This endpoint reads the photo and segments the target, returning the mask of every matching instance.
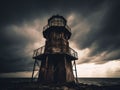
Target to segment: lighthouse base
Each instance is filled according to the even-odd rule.
[[[61,83],[70,82],[74,82],[75,79],[74,78],[72,67],[72,65],[71,60],[66,59],[65,55],[61,54],[57,54],[55,55],[47,55],[45,59],[41,61],[41,64],[39,72],[38,81],[40,83]]]

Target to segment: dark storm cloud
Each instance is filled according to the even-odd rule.
[[[25,20],[33,19],[35,17],[40,17],[44,16],[48,14],[50,15],[58,13],[58,15],[61,11],[61,14],[67,14],[69,12],[78,12],[79,14],[79,11],[83,13],[80,14],[87,15],[92,11],[93,11],[97,10],[100,4],[103,3],[104,0],[97,1],[95,0],[79,0],[81,1],[75,0],[77,1],[69,0],[56,0],[58,1],[54,0],[51,1],[47,0],[16,0],[18,1],[14,0],[10,0],[10,1],[3,0],[0,5],[1,9],[1,25],[15,23],[15,24],[20,23]],[[90,7],[90,11],[89,9]]]
[[[1,50],[0,53],[0,63],[1,61],[0,65],[1,69],[0,67],[0,72],[9,72],[19,70],[27,70],[25,69],[29,70],[30,65],[33,65],[29,62],[31,59],[31,57],[27,57],[27,54],[26,56],[24,50],[26,46],[26,45],[30,43],[31,42],[33,41],[28,40],[30,39],[24,36],[11,30],[13,28],[9,29],[6,29],[8,30],[3,29],[4,31],[5,32],[1,34],[0,45]]]
[[[102,51],[107,50],[108,52],[112,52],[111,51],[120,49],[120,41],[119,43],[120,39],[120,28],[119,26],[120,22],[119,24],[120,16],[119,18],[120,14],[119,9],[120,8],[120,4],[116,4],[110,8],[108,12],[104,17],[102,22],[101,23],[99,30],[99,32],[97,32],[97,35],[93,35],[97,37],[96,44],[97,42],[98,48],[96,51],[99,50],[97,51]],[[102,47],[104,48],[101,48]]]
[[[100,54],[105,53],[103,58],[102,56],[100,60],[95,63],[99,62],[100,63],[109,61],[113,60],[117,60],[120,59],[120,29],[119,25],[120,17],[119,18],[120,14],[119,10],[120,6],[120,3],[118,2],[108,2],[101,5],[102,7],[97,11],[101,10],[101,13],[97,15],[97,13],[94,17],[94,14],[93,16],[89,14],[90,16],[91,17],[86,17],[86,18],[88,21],[88,23],[93,23],[91,26],[89,31],[83,35],[80,35],[75,38],[74,39],[78,45],[79,48],[82,49],[89,48],[90,50],[90,52],[88,56],[91,57],[95,56],[95,55],[99,57]],[[73,33],[77,34],[78,33],[79,35],[79,31],[77,29],[77,31]],[[90,63],[93,60],[89,60]],[[98,18],[96,19],[95,17],[97,17]],[[100,21],[99,19],[100,17]],[[95,21],[97,20],[97,22]],[[94,23],[92,22],[96,22]],[[79,40],[79,44],[78,42]],[[93,62],[95,62],[94,60]]]
[[[84,18],[88,19],[88,22],[93,22],[95,21],[91,19],[95,16],[89,17],[94,13],[95,13],[100,10],[107,6],[109,8],[107,12],[103,17],[101,22],[97,29],[93,27],[91,29],[89,32],[84,34],[86,35],[83,40],[78,38],[81,38],[81,36],[75,37],[80,30],[79,29],[74,32],[72,37],[80,49],[91,48],[91,51],[90,56],[92,56],[96,55],[96,51],[100,53],[104,52],[102,51],[107,51],[108,53],[115,50],[120,49],[119,41],[120,41],[119,29],[117,19],[119,22],[119,15],[120,17],[119,10],[119,4],[113,1],[110,1],[111,3],[110,7],[107,3],[108,1],[109,0],[50,0],[3,0],[0,4],[0,13],[1,11],[0,18],[0,51],[0,72],[11,72],[32,70],[32,66],[33,62],[31,59],[32,55],[31,57],[25,53],[25,47],[30,44],[32,44],[36,42],[36,40],[21,34],[18,33],[20,32],[14,32],[15,28],[11,28],[11,26],[18,25],[16,26],[22,27],[24,22],[30,23],[36,19],[36,18],[49,17],[54,14],[60,14],[65,16],[66,17],[73,13],[77,14],[78,21],[81,15]],[[74,20],[71,26],[74,27],[77,23],[81,23]],[[92,44],[96,43],[96,47],[92,47]],[[93,23],[93,25],[97,25],[95,24]],[[116,56],[116,57],[120,58],[117,56]],[[31,51],[32,53],[32,48]]]

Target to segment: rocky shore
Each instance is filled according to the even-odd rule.
[[[79,83],[70,83],[56,84],[45,84],[31,83],[12,83],[10,84],[5,84],[7,85],[3,84],[3,86],[1,83],[0,88],[0,90],[120,90],[120,85],[106,86],[100,86],[94,85],[90,85]]]

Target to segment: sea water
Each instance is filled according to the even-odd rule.
[[[79,83],[87,84],[92,85],[105,86],[119,85],[120,85],[120,78],[78,78]]]

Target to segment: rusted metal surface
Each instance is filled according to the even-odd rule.
[[[41,61],[41,64],[39,68],[39,73],[37,82],[38,81],[40,83],[58,83],[73,82],[75,81],[73,73],[73,69],[72,62],[73,60],[77,60],[78,59],[78,55],[76,51],[69,47],[69,43],[68,40],[70,39],[71,35],[71,29],[67,26],[66,22],[67,22],[64,17],[58,15],[51,17],[48,21],[48,26],[47,24],[44,28],[43,26],[43,35],[46,40],[45,42],[45,46],[43,46],[35,50],[34,49],[33,59],[40,61]],[[34,66],[36,65],[35,63]],[[34,73],[34,68],[33,71]],[[75,62],[74,63],[75,65]],[[75,68],[76,70],[76,67]],[[33,75],[32,76],[33,78]]]
[[[71,61],[67,60],[64,56],[65,55],[60,55],[56,56],[51,56],[45,57],[47,58],[43,61],[42,61],[39,73],[38,82],[43,83],[52,83],[50,82],[55,83],[60,83],[69,82],[73,82],[74,80],[74,76],[73,74]]]

